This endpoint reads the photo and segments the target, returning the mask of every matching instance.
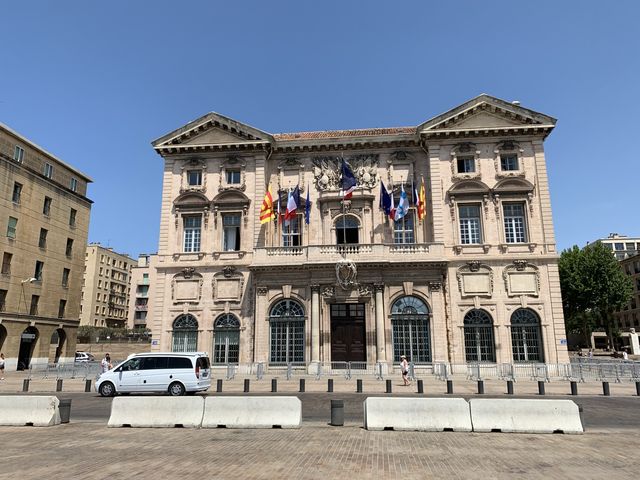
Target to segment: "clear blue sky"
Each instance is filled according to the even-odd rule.
[[[0,1],[0,120],[93,178],[88,195],[94,201],[89,238],[133,256],[157,250],[160,211],[162,162],[149,145],[152,140],[212,110],[272,133],[295,131],[416,125],[483,92],[558,118],[558,125],[546,142],[554,221],[559,249],[582,244],[612,232],[640,236],[638,196],[639,180],[640,35],[640,1],[544,1],[528,2],[506,1],[320,1],[174,1],[7,1]]]

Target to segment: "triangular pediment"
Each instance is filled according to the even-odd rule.
[[[273,142],[273,137],[269,134],[255,128],[219,114],[211,112],[155,140],[152,144],[155,148],[172,147],[182,147],[236,145],[264,143]]]
[[[519,103],[511,103],[483,94],[420,125],[417,130],[422,133],[456,131],[477,131],[503,129],[532,128],[549,129],[553,128],[556,122],[554,118],[520,106]]]

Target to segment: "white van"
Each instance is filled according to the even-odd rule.
[[[162,393],[167,392],[171,395],[178,396],[208,390],[211,385],[211,377],[210,362],[206,353],[172,353],[143,353],[130,355],[126,360],[108,371],[99,375],[95,383],[96,391],[105,397],[113,396],[119,393],[136,393],[153,392]]]

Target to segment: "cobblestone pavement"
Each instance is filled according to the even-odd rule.
[[[114,479],[203,478],[230,479],[403,479],[446,478],[450,479],[503,478],[587,479],[608,477],[637,478],[637,455],[634,449],[622,449],[621,445],[639,445],[639,432],[611,432],[607,434],[555,435],[398,432],[369,432],[357,426],[333,427],[321,423],[307,424],[296,430],[172,429],[117,429],[95,424],[72,423],[55,427],[0,427],[3,446],[0,463],[0,479]]]

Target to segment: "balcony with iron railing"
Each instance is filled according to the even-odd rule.
[[[321,245],[278,247],[271,247],[255,248],[252,266],[271,266],[297,264],[314,264],[333,263],[345,257],[357,262],[385,262],[392,263],[415,262],[439,262],[445,260],[444,245],[440,243],[423,243],[419,244],[357,244]]]

